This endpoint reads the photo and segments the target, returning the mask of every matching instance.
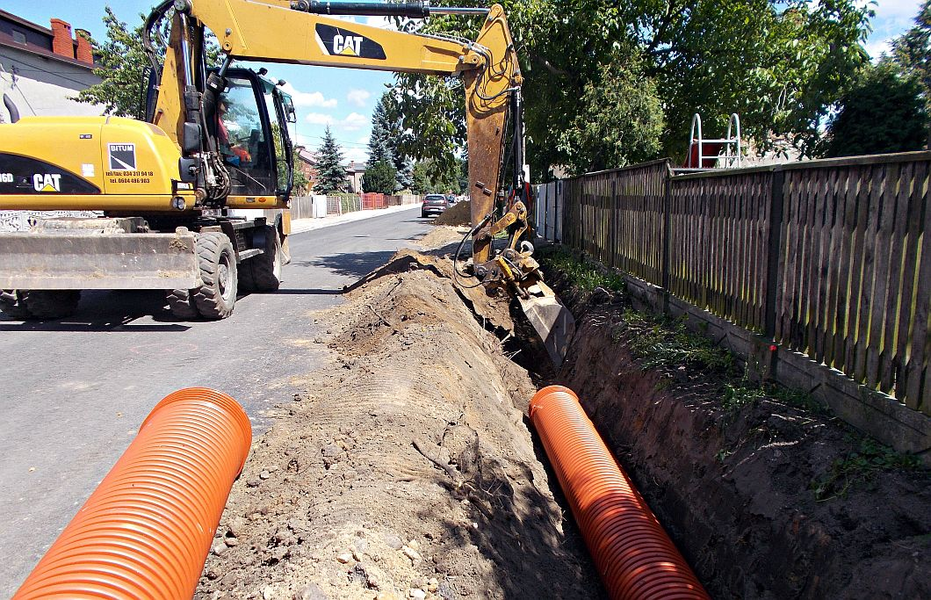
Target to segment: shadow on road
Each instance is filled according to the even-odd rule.
[[[347,253],[330,256],[321,256],[311,260],[303,261],[294,260],[290,263],[289,267],[314,267],[330,269],[339,275],[361,277],[384,265],[396,253],[393,251],[377,251],[373,252]]]
[[[341,295],[344,293],[344,289],[317,289],[309,288],[305,289],[299,288],[289,289],[279,288],[277,291],[267,293],[267,295],[334,295],[332,296]]]
[[[152,331],[162,332],[185,331],[191,327],[178,322],[166,307],[164,292],[147,290],[86,290],[82,294],[81,302],[75,315],[62,319],[35,321],[14,321],[0,316],[0,331],[42,331],[87,332],[112,331],[137,332]],[[133,321],[143,317],[151,317],[159,323],[134,324]]]

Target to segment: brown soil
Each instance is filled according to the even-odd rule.
[[[437,225],[454,226],[468,226],[471,221],[471,205],[470,201],[461,201],[446,210],[436,218],[435,222]]]
[[[504,356],[500,340],[488,330],[510,321],[506,303],[488,298],[478,289],[458,293],[451,283],[451,260],[403,251],[390,263],[355,287],[342,307],[313,316],[332,327],[325,339],[333,364],[299,382],[308,390],[281,408],[274,427],[255,441],[250,459],[231,494],[195,598],[544,598],[597,598],[601,593],[580,540],[553,498],[545,469],[537,459],[522,411],[536,389],[525,371]],[[435,234],[433,242],[442,244],[461,235]]]
[[[444,248],[428,255],[402,251],[388,265],[354,285],[342,307],[310,317],[330,329],[313,346],[328,351],[332,365],[297,382],[306,390],[282,407],[273,428],[257,439],[243,474],[234,486],[195,598],[596,598],[604,595],[559,493],[540,460],[523,415],[535,388],[553,381],[571,386],[703,583],[715,598],[931,598],[931,482],[926,472],[883,469],[836,478],[832,497],[817,499],[811,485],[828,479],[837,460],[851,457],[860,439],[832,417],[765,396],[736,411],[722,409],[721,393],[729,375],[693,366],[646,370],[629,343],[643,332],[624,320],[625,300],[608,293],[584,296],[550,273],[548,279],[578,315],[578,330],[563,369],[555,376],[526,348],[514,359],[514,337],[502,342],[514,325],[507,304],[478,290],[455,287],[450,257],[465,229],[438,228],[421,243]],[[520,360],[538,372],[530,374],[513,361]]]
[[[656,369],[643,369],[644,355],[635,358],[633,342],[645,333],[642,320],[634,324],[624,318],[627,305],[622,296],[597,290],[593,300],[557,280],[555,287],[576,313],[578,329],[569,356],[557,380],[575,390],[589,414],[713,598],[773,599],[778,598],[931,598],[931,478],[926,470],[888,468],[856,462],[883,460],[861,454],[865,438],[817,407],[796,406],[769,393],[738,410],[722,408],[722,399],[735,373],[682,365]]]

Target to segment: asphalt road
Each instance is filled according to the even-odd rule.
[[[61,322],[36,323],[0,320],[0,567],[0,597],[9,598],[131,441],[137,428],[157,402],[175,389],[191,386],[212,387],[232,395],[248,410],[256,435],[268,426],[270,409],[301,391],[300,376],[320,365],[322,351],[313,349],[313,340],[327,324],[315,323],[311,312],[338,304],[342,288],[383,264],[398,249],[410,246],[431,229],[428,221],[419,219],[419,204],[411,209],[299,234],[291,238],[292,263],[284,267],[282,288],[276,293],[240,296],[232,318],[218,322],[177,322],[163,305],[163,296],[156,292],[85,292],[76,315]]]

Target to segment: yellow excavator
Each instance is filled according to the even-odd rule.
[[[463,77],[465,92],[473,244],[466,272],[487,287],[516,297],[556,363],[563,357],[573,318],[543,282],[527,238],[530,195],[524,164],[519,65],[503,8],[433,8],[425,1],[386,4],[274,0],[168,0],[155,7],[145,24],[144,44],[153,66],[146,94],[146,121],[115,117],[28,117],[0,127],[0,209],[103,211],[103,219],[40,219],[29,232],[0,233],[0,309],[19,318],[56,318],[73,313],[82,289],[166,289],[168,304],[177,318],[223,319],[231,314],[239,291],[278,289],[290,228],[288,209],[293,167],[288,125],[297,118],[289,96],[264,72],[232,66],[250,60]],[[483,26],[475,41],[382,29],[332,17],[343,14],[425,19],[432,14],[483,16]],[[207,30],[215,35],[224,59],[218,68],[207,68]],[[273,224],[264,215],[253,219],[231,216],[238,209],[276,209],[278,215]],[[504,141],[511,135],[515,163],[509,177],[503,177]],[[163,54],[152,39],[167,18],[172,23]],[[507,239],[496,249],[495,238]]]

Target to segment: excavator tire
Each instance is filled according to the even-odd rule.
[[[0,290],[0,312],[13,319],[20,320],[30,319],[31,315],[22,300],[22,292],[18,290]]]
[[[237,264],[232,244],[225,234],[214,232],[205,232],[197,235],[195,242],[201,278],[203,282],[202,286],[192,291],[194,302],[200,314],[206,319],[215,320],[226,318],[232,314],[237,294]]]
[[[280,239],[276,230],[270,226],[264,226],[264,232],[265,246],[262,254],[247,261],[251,275],[252,288],[257,291],[264,292],[277,290],[280,286],[282,265],[282,251]]]
[[[80,290],[22,290],[20,292],[23,304],[30,314],[30,318],[37,319],[56,319],[71,316],[77,309],[81,294]]]
[[[184,289],[175,289],[167,291],[166,297],[170,310],[174,317],[184,320],[197,319],[200,315],[194,302],[190,290]]]

